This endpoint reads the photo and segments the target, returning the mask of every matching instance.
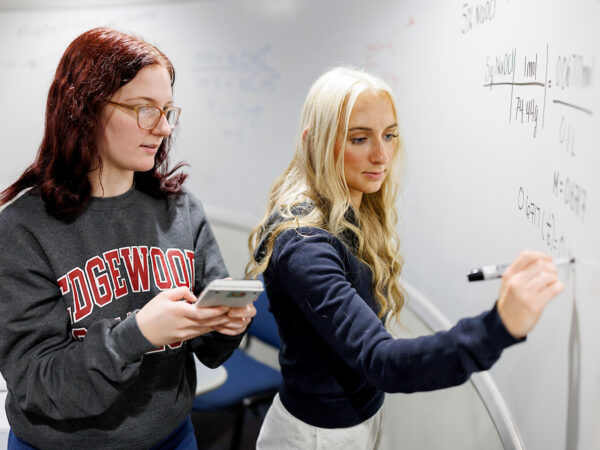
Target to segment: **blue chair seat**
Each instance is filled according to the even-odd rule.
[[[249,357],[246,353],[241,350],[235,350],[231,357],[224,363],[227,373],[227,380],[223,385],[216,389],[196,397],[193,404],[193,410],[200,411],[210,411],[227,408],[236,405],[243,398],[254,395],[261,392],[271,390],[279,385],[281,381],[281,376],[280,372]]]
[[[200,395],[195,398],[192,409],[193,412],[207,412],[228,410],[233,413],[233,426],[230,450],[240,450],[246,413],[250,410],[258,418],[262,414],[259,407],[269,405],[277,392],[282,379],[279,371],[254,359],[242,350],[237,349],[223,365],[227,371],[227,379],[224,384],[214,390]],[[255,302],[257,313],[247,332],[247,349],[255,338],[277,349],[281,346],[276,322],[269,310],[269,301],[264,291]]]

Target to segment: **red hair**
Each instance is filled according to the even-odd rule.
[[[131,81],[144,67],[156,64],[164,66],[169,71],[172,87],[175,79],[175,71],[169,59],[154,46],[134,36],[106,28],[96,28],[79,35],[67,48],[58,65],[47,99],[44,136],[35,160],[12,185],[0,193],[0,205],[7,203],[18,195],[21,191],[30,187],[37,188],[46,205],[48,212],[59,219],[68,220],[74,219],[91,197],[91,185],[87,175],[92,169],[101,168],[101,158],[95,143],[100,131],[100,113],[105,104],[119,88]],[[187,175],[181,173],[173,174],[185,164],[179,164],[169,171],[168,155],[171,147],[171,136],[164,139],[156,154],[154,167],[148,172],[136,172],[134,177],[136,188],[157,197],[165,197],[179,192]]]

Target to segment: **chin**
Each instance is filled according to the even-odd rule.
[[[149,171],[153,169],[155,165],[155,162],[153,158],[152,161],[144,162],[143,164],[139,164],[137,168],[134,169],[135,172],[145,172]]]
[[[382,183],[379,184],[375,186],[369,186],[364,190],[363,191],[364,194],[372,194],[376,193],[381,189],[382,185]]]

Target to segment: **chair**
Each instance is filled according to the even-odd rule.
[[[230,450],[236,450],[240,448],[246,414],[249,410],[258,415],[258,407],[270,403],[277,392],[282,379],[279,371],[253,358],[242,349],[237,349],[223,365],[227,371],[227,378],[224,384],[216,389],[196,397],[191,410],[205,412],[228,410],[234,412],[234,422]],[[272,315],[268,310],[269,303],[266,295],[263,291],[254,303],[257,313],[247,333],[247,340],[246,349],[251,345],[253,340],[257,339],[276,348],[280,347],[280,342],[275,321]]]

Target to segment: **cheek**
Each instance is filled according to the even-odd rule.
[[[133,144],[139,141],[142,134],[136,123],[135,129],[130,122],[118,121],[112,121],[106,128],[104,134],[104,140],[106,145],[113,148],[129,147]]]
[[[361,166],[363,162],[363,158],[360,153],[347,148],[344,153],[344,165],[346,173],[352,173],[361,170]]]
[[[396,150],[396,142],[392,141],[387,142],[384,146],[384,151],[385,155],[386,165],[389,165],[392,161],[395,156]]]
[[[386,152],[388,161],[391,162],[393,159],[395,155],[396,149],[396,147],[394,143],[391,143],[389,147]]]

